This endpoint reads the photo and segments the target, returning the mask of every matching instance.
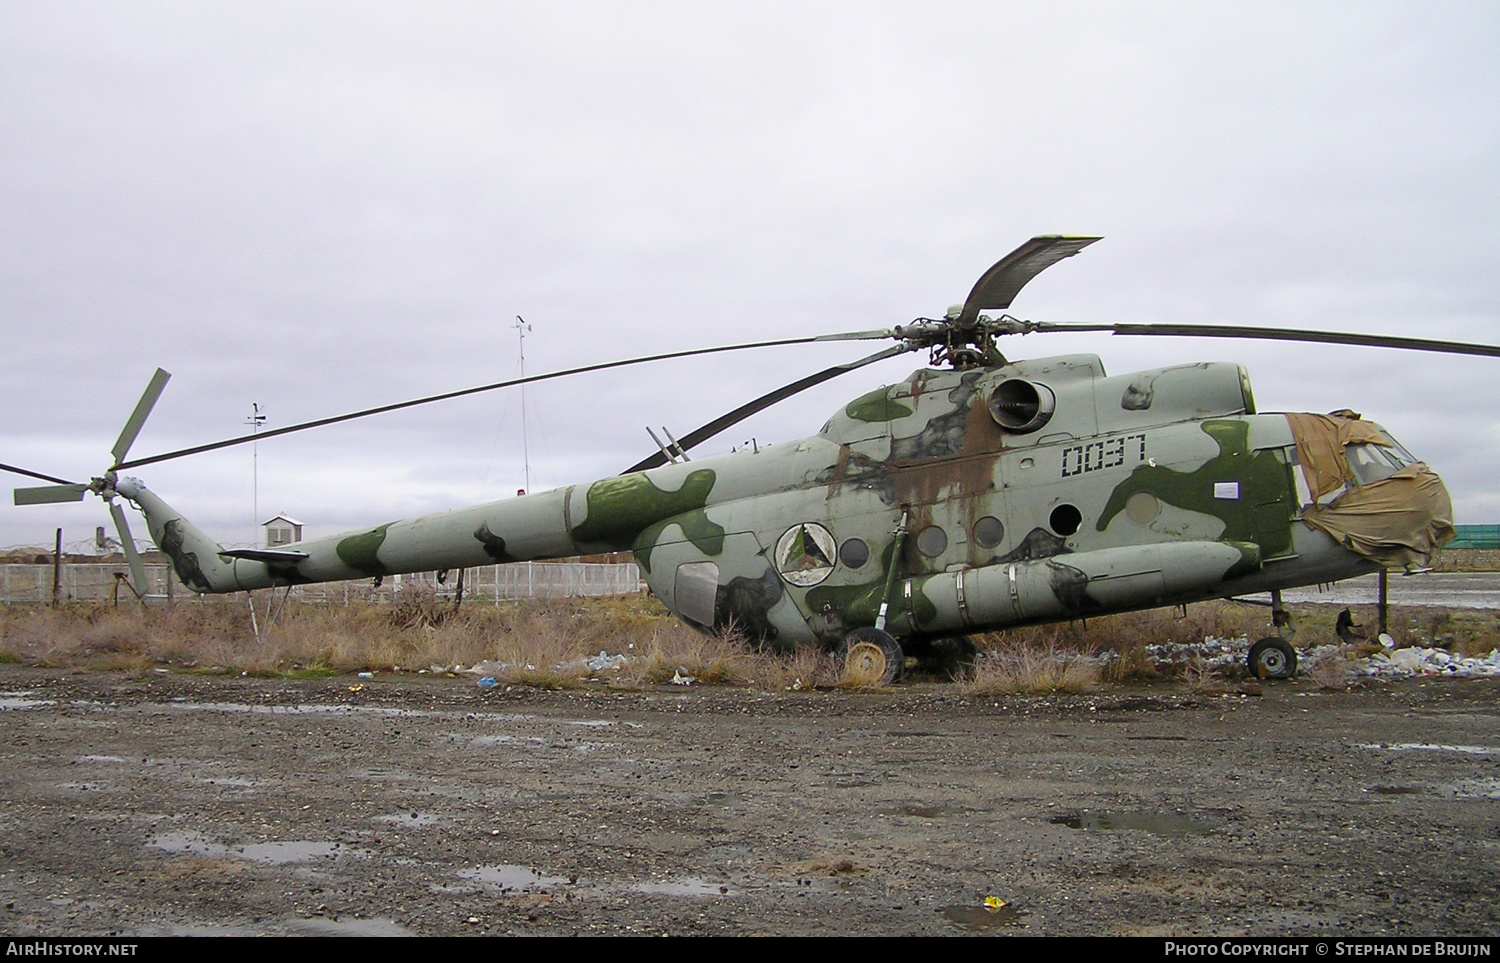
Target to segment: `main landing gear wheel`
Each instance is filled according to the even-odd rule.
[[[1272,636],[1258,641],[1250,649],[1247,660],[1249,672],[1258,679],[1288,679],[1295,675],[1297,668],[1297,655],[1292,646],[1281,638]]]
[[[902,676],[905,658],[900,645],[890,634],[872,627],[858,629],[848,635],[840,647],[839,654],[846,680],[868,680],[873,684],[884,685],[892,683]]]

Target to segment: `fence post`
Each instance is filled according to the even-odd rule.
[[[55,538],[55,547],[53,563],[52,594],[52,607],[56,608],[59,604],[59,594],[61,570],[61,555],[63,528],[57,528]]]

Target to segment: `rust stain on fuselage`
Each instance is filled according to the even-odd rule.
[[[967,385],[953,390],[966,392],[962,447],[955,453],[929,458],[894,460],[890,463],[897,504],[911,507],[910,529],[913,533],[934,524],[950,530],[950,536],[958,530],[971,531],[976,521],[987,514],[1001,514],[990,497],[1001,488],[1000,459],[1005,449],[1006,436],[990,416],[981,394]],[[923,557],[909,541],[908,562],[913,572],[936,571],[936,560]],[[948,508],[948,517],[936,518],[935,509]],[[951,517],[954,509],[958,510],[960,517]]]

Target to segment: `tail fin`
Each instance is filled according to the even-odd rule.
[[[114,487],[116,493],[134,502],[144,513],[153,541],[170,559],[180,581],[194,591],[202,593],[230,592],[238,589],[232,562],[221,557],[222,547],[152,492],[138,478],[126,477],[116,480]]]

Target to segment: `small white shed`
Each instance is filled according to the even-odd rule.
[[[279,514],[262,524],[266,531],[265,547],[270,548],[280,547],[291,543],[300,541],[302,537],[303,523],[284,514]]]

